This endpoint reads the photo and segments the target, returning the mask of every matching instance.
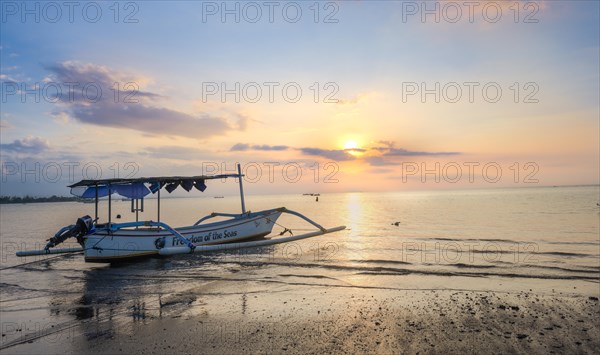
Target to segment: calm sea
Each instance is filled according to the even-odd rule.
[[[346,225],[348,229],[342,232],[278,246],[234,252],[176,256],[165,259],[151,259],[120,266],[84,263],[82,255],[18,258],[14,256],[16,250],[41,248],[47,239],[63,226],[74,223],[77,217],[94,213],[94,205],[74,202],[13,205],[1,205],[0,230],[2,249],[0,272],[0,314],[2,322],[12,324],[30,323],[40,319],[50,319],[62,327],[87,319],[120,315],[124,322],[161,316],[165,298],[216,280],[229,282],[233,289],[241,282],[261,282],[268,290],[288,285],[400,289],[443,289],[513,291],[535,289],[539,292],[579,292],[597,294],[600,277],[600,186],[547,187],[452,191],[322,194],[316,202],[315,197],[298,195],[247,196],[246,206],[252,211],[283,206],[301,212],[327,227]],[[219,199],[205,197],[164,199],[161,203],[161,220],[175,226],[189,225],[210,212],[236,212],[240,210],[238,197],[227,197]],[[298,235],[311,227],[293,217],[283,216],[274,230],[278,234],[285,226]],[[120,213],[125,221],[132,218],[128,201],[114,201],[113,216]],[[156,201],[147,200],[143,217],[155,220]],[[22,339],[13,331],[1,340],[4,348]]]

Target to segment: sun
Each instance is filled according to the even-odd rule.
[[[359,148],[359,144],[354,140],[349,140],[344,143],[344,150],[349,154],[353,156],[357,157],[363,154],[364,150]]]
[[[357,142],[353,140],[349,140],[344,143],[344,149],[349,150],[355,149],[359,147],[358,146]]]

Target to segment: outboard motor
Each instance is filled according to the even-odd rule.
[[[45,251],[63,242],[67,239],[72,237],[76,238],[79,244],[83,245],[83,237],[89,233],[93,228],[93,222],[92,218],[88,215],[78,218],[76,224],[65,227],[55,234],[55,236],[47,240],[48,242],[45,247]]]

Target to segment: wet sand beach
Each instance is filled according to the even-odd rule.
[[[289,282],[272,283],[268,280],[249,282],[219,280],[204,282],[180,292],[162,294],[158,304],[115,304],[111,311],[99,310],[111,301],[98,298],[88,305],[90,315],[79,309],[81,319],[74,323],[62,324],[63,330],[47,327],[48,335],[41,337],[42,330],[28,329],[25,322],[18,331],[9,329],[4,330],[15,345],[3,349],[3,354],[24,353],[100,353],[121,354],[208,353],[221,354],[252,353],[456,353],[595,353],[600,345],[600,305],[596,294],[589,288],[585,293],[564,291],[544,292],[539,289],[530,291],[418,290],[403,290],[380,287],[365,288],[327,282],[314,278],[308,282],[297,276],[291,276]],[[68,306],[54,312],[74,312]],[[145,295],[150,299],[157,295]]]
[[[402,353],[595,353],[600,345],[599,316],[598,301],[582,296],[542,296],[530,294],[501,294],[492,292],[436,291],[420,291],[390,292],[384,291],[374,294],[354,293],[332,294],[311,302],[305,298],[285,298],[275,301],[287,305],[284,312],[268,311],[264,306],[248,307],[251,314],[243,318],[217,314],[162,321],[134,333],[130,339],[117,337],[108,342],[102,341],[88,350],[106,353],[129,353],[141,350],[146,353],[181,352],[234,353],[377,353],[381,354]],[[133,338],[149,339],[146,344],[131,343]],[[249,303],[262,304],[260,300],[255,299]],[[244,300],[232,306],[242,307]]]

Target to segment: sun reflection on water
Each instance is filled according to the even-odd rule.
[[[359,236],[360,232],[360,227],[364,214],[363,208],[362,193],[350,193],[346,195],[346,201],[345,208],[346,206],[345,216],[347,216],[348,221],[346,225],[353,232],[349,234],[351,237],[355,237]]]

